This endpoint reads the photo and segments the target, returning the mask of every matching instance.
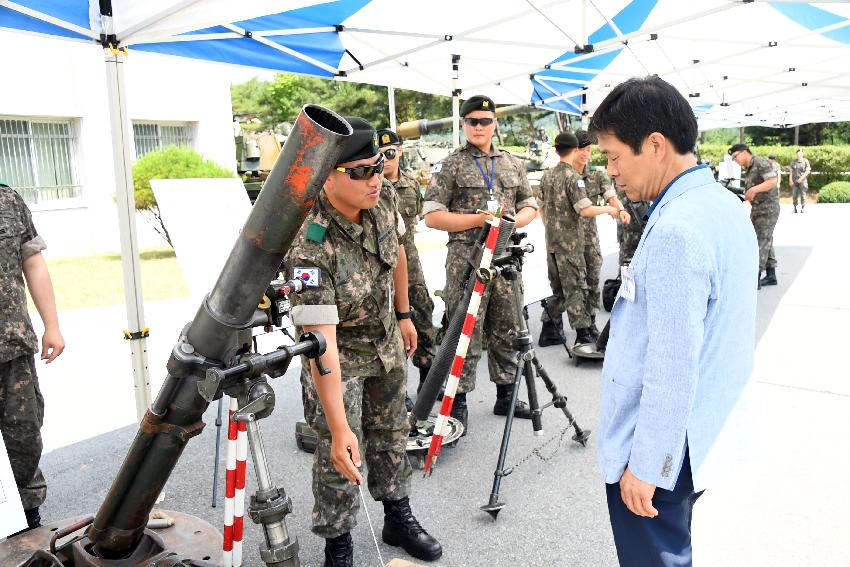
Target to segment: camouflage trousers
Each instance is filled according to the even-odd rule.
[[[591,326],[591,317],[597,313],[600,302],[599,281],[602,263],[602,257],[599,248],[586,244],[581,254],[549,253],[547,259],[548,276],[553,295],[549,303],[549,308],[542,313],[541,320],[547,322],[553,315],[557,321],[565,311],[572,329],[585,328]]]
[[[43,423],[44,401],[39,387],[33,355],[24,355],[0,364],[0,427],[22,503],[25,510],[39,507],[45,501],[47,489],[45,480],[38,466],[43,446],[40,430]]]
[[[759,250],[759,264],[760,272],[768,268],[775,268],[777,264],[774,252],[773,243],[773,235],[774,229],[779,217],[780,207],[779,202],[769,202],[752,206],[750,217],[756,233]]]
[[[795,207],[798,205],[798,198],[800,205],[804,206],[806,202],[806,195],[808,188],[807,182],[803,184],[792,184],[792,200]]]
[[[618,221],[617,226],[617,238],[619,245],[619,265],[622,266],[630,263],[640,241],[642,234],[642,230],[637,230]]]
[[[436,331],[433,325],[433,319],[434,303],[428,291],[418,253],[408,254],[408,293],[410,306],[413,310],[412,320],[418,336],[417,348],[410,359],[417,368],[427,368],[431,366],[436,350]]]
[[[407,438],[409,429],[404,401],[406,389],[406,366],[400,366],[377,376],[343,376],[343,398],[349,426],[357,436],[361,453],[368,470],[366,477],[369,491],[374,500],[398,500],[409,495],[412,470],[406,455]],[[335,470],[330,458],[331,434],[311,376],[307,370],[310,363],[301,359],[306,364],[302,370],[302,390],[305,419],[318,434],[319,440],[315,453],[312,474],[312,487],[314,498],[312,517],[312,531],[323,538],[332,538],[351,531],[356,525],[356,516],[360,506],[358,488]]]
[[[464,393],[473,391],[475,387],[477,364],[481,357],[482,347],[482,336],[487,342],[487,357],[490,380],[497,384],[510,384],[514,382],[517,365],[517,352],[511,344],[510,331],[516,331],[519,327],[514,299],[512,283],[503,277],[498,277],[488,285],[479,307],[477,321],[471,339],[457,392]],[[443,295],[446,305],[448,321],[462,299],[467,281],[464,277],[468,269],[469,259],[473,257],[473,245],[459,242],[449,242],[446,263],[446,287]],[[516,280],[516,285],[522,286],[521,280]]]

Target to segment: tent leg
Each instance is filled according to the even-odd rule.
[[[124,286],[128,328],[135,338],[130,340],[137,419],[140,423],[151,403],[147,350],[142,290],[135,215],[135,209],[131,161],[130,119],[127,115],[123,69],[123,53],[104,48],[111,131],[113,146],[113,157]]]
[[[389,126],[390,129],[395,132],[397,131],[397,122],[396,117],[395,98],[394,87],[390,86],[388,88],[387,86],[388,92]]]

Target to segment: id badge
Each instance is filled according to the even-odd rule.
[[[635,282],[633,272],[631,266],[621,266],[621,277],[620,296],[631,302],[635,302]]]
[[[494,215],[498,213],[499,205],[498,201],[494,199],[491,199],[487,201],[487,209],[489,213]]]

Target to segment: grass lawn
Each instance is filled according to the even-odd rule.
[[[91,307],[124,303],[124,293],[121,258],[118,253],[98,256],[70,257],[47,261],[55,291],[58,310]],[[142,287],[145,301],[188,296],[188,290],[173,250],[169,248],[141,251],[140,256]],[[30,311],[35,311],[34,305],[28,297]]]

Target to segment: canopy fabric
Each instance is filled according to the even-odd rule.
[[[850,39],[850,4],[843,2],[704,0],[698,3],[675,0],[528,0],[508,3],[444,0],[415,5],[395,0],[255,0],[241,4],[226,0],[112,0],[112,18],[102,19],[98,0],[0,0],[0,27],[93,42],[110,33],[117,44],[128,48],[233,64],[390,86],[446,95],[459,88],[463,95],[486,94],[503,104],[531,104],[570,113],[592,112],[614,85],[629,77],[656,74],[676,85],[692,102],[702,128],[749,125],[786,126],[809,122],[850,120],[850,66],[847,62]]]

